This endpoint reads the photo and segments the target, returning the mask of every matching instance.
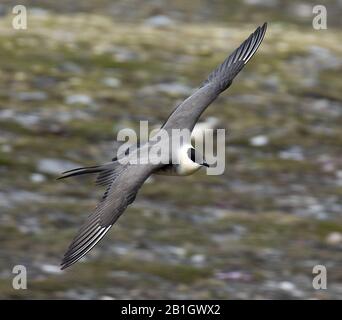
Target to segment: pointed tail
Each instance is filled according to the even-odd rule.
[[[66,171],[62,173],[62,176],[58,177],[57,180],[59,180],[67,178],[74,176],[82,175],[86,174],[97,173],[104,171],[103,166],[99,165],[101,166],[93,166],[76,168],[71,170]]]
[[[107,186],[113,182],[117,176],[121,174],[121,173],[126,167],[122,165],[117,161],[111,162],[104,164],[95,166],[83,167],[77,168],[63,172],[61,176],[56,179],[59,180],[67,178],[81,175],[88,174],[98,173],[96,180],[96,185],[101,186]]]

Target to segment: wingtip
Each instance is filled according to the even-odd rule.
[[[64,256],[60,264],[60,270],[64,270],[66,269],[75,263],[75,260],[74,262],[66,261],[66,256]]]
[[[264,22],[264,23],[261,28],[265,34],[266,31],[268,26],[268,22]]]
[[[67,175],[66,174],[74,170],[75,169],[71,170],[70,170],[62,172],[60,176],[55,179],[57,180],[61,180],[67,177]]]
[[[262,27],[262,31],[263,35],[262,36],[262,41],[264,39],[267,29],[268,25],[267,21],[266,23],[265,21]]]
[[[69,175],[64,175],[64,173],[62,173],[62,175],[56,178],[56,181],[61,180],[62,180],[69,177]]]
[[[61,263],[60,267],[60,271],[61,269],[62,271],[69,267],[69,265]]]
[[[266,22],[262,23],[264,24],[258,26],[257,29],[252,33],[255,34],[265,34],[267,27],[268,23]]]
[[[60,264],[60,269],[63,270],[67,269],[68,268],[77,262],[79,260],[69,260],[68,254],[69,248],[68,250],[64,255]]]

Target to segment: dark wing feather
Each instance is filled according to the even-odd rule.
[[[255,53],[263,40],[266,31],[267,25],[266,22],[262,27],[258,27],[228,58],[211,73],[201,87],[197,90],[173,111],[163,126],[163,129],[167,130],[172,129],[187,129],[192,130],[198,119],[205,109],[216,99],[218,95],[229,87],[235,77],[249,61]]]
[[[61,269],[65,269],[76,262],[89,252],[104,236],[125,210],[127,206],[133,202],[139,189],[147,178],[151,173],[153,169],[149,166],[135,165],[128,166],[117,175],[112,183],[108,185],[106,190],[100,202],[93,213],[89,216],[86,222],[81,228],[69,247],[63,258],[61,265]]]

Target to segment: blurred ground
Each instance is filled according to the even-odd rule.
[[[81,1],[82,5],[69,1],[27,1],[29,12],[28,31],[12,30],[10,9],[14,1],[3,1],[0,7],[0,141],[0,298],[133,298],[218,299],[273,298],[301,298],[342,298],[342,220],[342,177],[341,156],[342,134],[342,50],[339,14],[341,1],[326,1],[328,12],[328,30],[314,31],[311,26],[312,2],[264,0],[192,2],[174,1],[172,5],[165,1],[104,1]],[[176,105],[204,80],[208,73],[264,21],[270,22],[267,35],[258,53],[238,77],[232,87],[207,110],[204,116],[218,116],[227,132],[227,162],[225,174],[221,176],[206,176],[203,172],[187,178],[155,177],[145,184],[135,202],[85,261],[64,272],[59,272],[58,265],[64,252],[81,223],[94,207],[101,192],[93,186],[91,179],[54,181],[62,170],[107,161],[113,156],[115,132],[125,126],[137,128],[141,118],[154,124],[162,122]],[[317,291],[312,288],[312,267],[321,263],[328,268],[328,290]],[[28,290],[12,290],[12,269],[17,263],[28,267]],[[170,183],[178,186],[170,191]]]

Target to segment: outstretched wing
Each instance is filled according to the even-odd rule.
[[[122,214],[128,205],[132,203],[135,199],[137,192],[154,169],[148,165],[129,165],[116,175],[113,181],[108,178],[108,183],[107,188],[100,202],[93,213],[88,218],[86,222],[81,228],[69,247],[63,258],[61,265],[61,269],[65,269],[79,260],[86,254],[103,238],[106,233]]]
[[[164,130],[173,129],[187,129],[192,130],[198,119],[205,109],[216,99],[218,95],[229,87],[235,77],[249,61],[255,53],[263,40],[267,26],[266,22],[262,27],[258,27],[225,61],[212,72],[202,86],[174,110],[163,126]]]

